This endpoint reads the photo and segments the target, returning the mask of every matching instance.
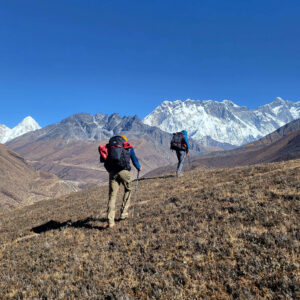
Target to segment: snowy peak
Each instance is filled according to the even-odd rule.
[[[37,128],[40,129],[40,127],[36,121],[30,116],[28,116],[22,120],[17,126],[28,126],[33,128]]]
[[[179,131],[183,129],[187,129],[191,137],[203,144],[209,146],[215,142],[237,146],[254,141],[272,132],[282,126],[296,119],[300,118],[300,102],[295,102],[287,101],[277,97],[274,101],[270,103],[253,110],[251,110],[244,106],[239,106],[230,100],[224,100],[220,102],[211,100],[194,100],[188,99],[185,101],[178,100],[174,101],[165,101],[152,112],[144,118],[143,122],[148,125],[156,126],[165,131],[170,132]]]
[[[280,97],[276,97],[274,101],[272,102],[275,103],[283,104],[286,102]]]
[[[2,124],[0,124],[0,143],[4,143],[4,142],[7,138],[7,137],[9,134],[11,130],[11,129],[6,126]]]
[[[19,124],[12,129],[11,129],[6,126],[2,124],[0,124],[0,143],[5,143],[17,137],[29,132],[34,131],[41,128],[37,122],[30,116],[28,116],[22,120]]]

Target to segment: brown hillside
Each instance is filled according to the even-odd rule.
[[[300,160],[218,170],[193,170],[181,178],[168,177],[140,181],[138,194],[134,206],[134,218],[116,223],[116,228],[105,230],[105,214],[107,202],[107,186],[80,192],[54,200],[47,200],[0,216],[0,299],[196,299],[296,299],[299,295],[299,240]]]
[[[268,145],[277,141],[283,137],[287,136],[292,133],[296,131],[300,130],[300,119],[297,119],[279,128],[275,131],[271,133],[257,141],[254,142],[247,145],[245,146],[247,147],[251,146],[249,147],[260,145]]]
[[[58,178],[57,176],[43,172],[39,172],[35,170],[26,163],[25,160],[16,153],[12,151],[0,143],[0,211],[7,210],[26,205],[31,204],[34,202],[55,197],[73,192],[79,190],[73,184],[65,182]]]
[[[300,137],[300,130],[297,130],[269,144],[257,146],[247,147],[245,151],[228,152],[228,156],[224,152],[222,156],[215,157],[205,158],[204,157],[192,163],[193,168],[202,165],[208,167],[230,167],[246,165],[250,165],[259,163],[281,161],[300,158],[300,145],[299,141]]]

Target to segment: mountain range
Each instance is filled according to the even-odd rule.
[[[229,100],[224,100],[221,102],[210,100],[187,100],[165,101],[143,119],[143,123],[150,126],[155,126],[166,132],[172,133],[184,129],[188,130],[189,136],[202,145],[227,150],[252,142],[261,138],[274,131],[278,128],[294,120],[300,118],[300,102],[293,102],[277,97],[274,101],[270,103],[253,110],[251,110],[244,106],[239,106]],[[74,129],[72,135],[68,137],[77,140],[102,140],[114,134],[129,120],[128,127],[130,124],[130,119],[138,117],[124,117],[120,122],[120,117],[117,113],[110,116],[99,113],[91,118],[89,114],[80,114],[85,127],[82,127],[79,121]],[[41,128],[36,121],[30,117],[26,117],[22,122],[12,129],[0,123],[0,143],[5,143],[21,135]],[[64,130],[69,124],[70,118],[76,119],[78,114],[64,119]],[[57,130],[51,134],[53,135],[57,134]]]
[[[171,102],[166,100],[152,112],[144,118],[143,122],[149,125],[158,127],[167,132],[175,132],[184,129],[188,130],[189,135],[201,144],[208,146],[219,147],[223,149],[228,149],[252,142],[267,135],[282,126],[296,119],[300,118],[300,102],[285,101],[279,97],[272,102],[262,106],[254,110],[251,110],[244,106],[239,106],[228,100],[224,100],[221,102],[209,100],[204,101],[200,100],[189,100],[183,101],[179,100]]]
[[[13,128],[12,129],[3,124],[0,124],[0,143],[5,143],[11,140],[28,132],[33,131],[34,131],[41,128],[39,125],[32,117],[28,116],[29,117],[24,118],[18,125]]]
[[[94,115],[83,113],[70,116],[60,122],[24,134],[7,142],[6,145],[21,155],[35,169],[55,174],[62,179],[72,181],[80,187],[86,187],[103,183],[107,181],[107,173],[100,162],[97,150],[99,144],[106,143],[112,135],[126,135],[134,145],[138,156],[143,167],[143,175],[160,167],[176,163],[176,156],[169,149],[171,134],[156,127],[159,123],[162,128],[171,132],[186,128],[189,132],[189,136],[197,138],[210,147],[202,145],[191,137],[190,143],[192,150],[192,155],[202,155],[216,150],[236,148],[238,144],[242,144],[256,139],[265,132],[273,131],[282,125],[300,116],[300,102],[294,103],[278,98],[271,103],[252,111],[245,107],[240,107],[227,99],[222,102],[210,101],[200,101],[189,100],[185,101],[165,102],[155,110],[142,121],[136,116],[122,117],[118,114],[107,115],[100,113]],[[34,124],[33,119],[26,118],[29,124]],[[24,126],[25,131],[31,126]],[[218,157],[226,155],[221,152]],[[155,123],[151,126],[144,123]],[[205,133],[204,128],[210,129]],[[237,150],[238,154],[242,150]]]
[[[176,162],[176,156],[169,149],[169,145],[171,138],[171,134],[164,132],[158,128],[144,124],[137,116],[131,117],[121,117],[117,114],[109,115],[99,114],[95,115],[85,114],[76,114],[65,119],[58,123],[50,125],[44,128],[23,135],[7,143],[7,146],[17,152],[28,161],[30,165],[39,170],[53,173],[63,179],[74,181],[81,187],[89,185],[96,185],[107,181],[107,173],[102,164],[99,163],[98,145],[106,143],[111,136],[116,135],[126,135],[135,148],[138,157],[143,168],[142,172],[145,173],[160,166]],[[209,149],[200,145],[191,139],[190,143],[193,155],[207,153]]]

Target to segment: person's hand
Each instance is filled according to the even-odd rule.
[[[188,157],[191,155],[188,153],[185,155]]]
[[[142,167],[141,167],[138,169],[139,173],[142,169]]]

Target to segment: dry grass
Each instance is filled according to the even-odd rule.
[[[1,220],[0,239],[0,299],[200,299],[296,299],[299,295],[299,240],[300,160],[287,162],[209,171],[195,170],[178,179],[172,177],[140,181],[139,191],[135,205],[135,218],[120,222],[112,229],[103,229],[107,198],[107,187],[80,192],[54,200],[41,202],[0,216]],[[43,225],[38,234],[30,230],[39,225]]]

